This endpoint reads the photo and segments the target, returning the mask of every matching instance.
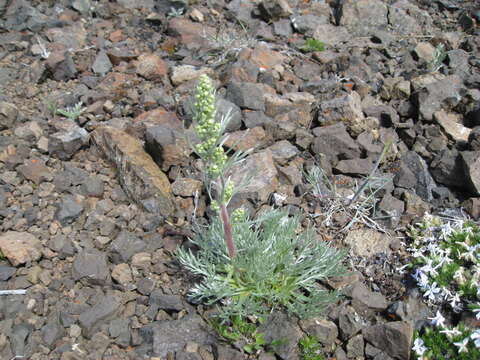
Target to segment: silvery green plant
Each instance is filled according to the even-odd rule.
[[[345,254],[316,239],[313,229],[302,231],[299,216],[290,217],[286,211],[273,210],[251,221],[242,210],[233,211],[231,219],[226,208],[237,188],[228,175],[234,166],[243,160],[247,154],[237,152],[230,156],[222,149],[226,138],[224,134],[229,116],[216,121],[215,89],[211,79],[203,74],[199,80],[195,96],[194,128],[200,142],[195,147],[195,151],[203,161],[204,166],[203,175],[206,188],[212,202],[212,207],[219,211],[219,216],[215,216],[209,226],[199,230],[191,240],[199,249],[195,252],[181,248],[177,253],[180,263],[193,273],[202,277],[202,281],[191,289],[190,296],[193,300],[210,304],[219,303],[223,304],[221,313],[226,320],[234,316],[264,315],[275,309],[282,309],[302,317],[319,313],[323,307],[334,300],[337,294],[321,287],[318,282],[332,276],[342,275],[345,271],[341,263]]]
[[[443,62],[446,58],[447,54],[445,50],[445,46],[444,44],[440,44],[435,48],[432,59],[428,64],[428,70],[432,72],[435,72],[439,70],[443,67]]]
[[[75,105],[70,107],[66,107],[65,109],[57,109],[56,108],[55,113],[64,116],[73,121],[75,121],[86,109],[87,108],[83,107],[83,103],[81,101],[76,104]]]

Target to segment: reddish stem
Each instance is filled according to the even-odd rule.
[[[236,255],[237,251],[233,240],[232,228],[229,216],[226,205],[222,204],[220,208],[221,214],[221,218],[223,223],[224,233],[224,238],[226,243],[230,258],[233,259]]]

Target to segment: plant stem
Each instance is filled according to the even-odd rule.
[[[220,206],[221,218],[223,223],[224,233],[224,239],[227,246],[230,258],[233,259],[236,255],[237,251],[233,240],[232,228],[229,216],[227,209],[226,204],[222,203]]]

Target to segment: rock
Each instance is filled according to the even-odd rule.
[[[460,188],[465,186],[465,180],[464,178],[460,180],[458,176],[463,176],[463,169],[461,161],[459,152],[455,149],[445,149],[438,153],[430,164],[431,169],[431,173],[433,177],[437,182],[447,186],[458,187]]]
[[[403,360],[409,360],[410,358],[413,336],[413,326],[408,322],[397,321],[384,324],[380,324],[364,328],[362,332],[364,339],[377,348],[385,352],[394,359]]]
[[[46,61],[46,67],[52,75],[54,80],[59,81],[67,81],[72,79],[76,77],[77,70],[74,62],[69,51],[59,50],[61,51],[55,51],[50,54]]]
[[[267,200],[271,193],[273,193],[278,185],[278,172],[274,164],[272,152],[268,150],[263,150],[263,151],[253,154],[246,158],[246,160],[232,170],[232,181],[237,184],[241,183],[247,176],[249,180],[248,184],[240,190],[239,194],[244,194],[255,199],[259,199],[262,203]]]
[[[480,151],[462,151],[460,155],[463,165],[466,178],[466,186],[469,191],[476,196],[480,195]]]
[[[274,312],[268,316],[264,324],[259,326],[258,331],[264,333],[264,337],[267,343],[271,343],[276,340],[283,339],[284,341],[273,349],[273,350],[278,357],[283,360],[296,360],[300,359],[298,351],[298,343],[303,335],[299,327],[288,318],[286,314],[279,312]]]
[[[415,325],[415,328],[419,328],[416,326],[419,325],[424,324],[425,319],[432,316],[432,311],[428,307],[422,300],[422,296],[417,289],[415,289],[409,293],[405,300],[396,301],[389,306],[387,310],[389,314],[396,317],[398,320],[410,322]]]
[[[202,345],[210,345],[215,343],[215,335],[209,332],[207,325],[198,315],[188,315],[179,320],[167,321],[159,321],[152,323],[149,329],[143,332],[143,336],[147,338],[149,332],[153,341],[153,355],[165,358],[169,352],[176,352],[184,349],[187,343],[192,342]]]
[[[46,166],[44,161],[37,159],[29,159],[24,161],[24,164],[17,167],[17,171],[22,174],[24,178],[33,182],[37,185],[46,180],[52,180],[51,170]]]
[[[388,303],[385,297],[381,293],[377,292],[373,292],[369,290],[363,282],[359,281],[346,291],[345,290],[346,295],[352,298],[352,305],[357,312],[364,312],[369,309],[376,311],[382,311],[387,309]]]
[[[112,64],[109,58],[104,50],[101,50],[97,55],[93,64],[92,67],[93,72],[102,76],[106,74],[110,71],[111,71],[113,65]]]
[[[285,165],[294,157],[299,154],[299,150],[288,141],[286,139],[278,142],[267,148],[267,149],[271,151],[273,159],[276,162],[280,165]]]
[[[352,37],[349,32],[345,27],[341,26],[336,26],[332,24],[321,24],[314,30],[313,38],[324,43],[333,47],[334,46],[339,45],[343,42],[347,42]]]
[[[347,343],[346,347],[347,351],[347,356],[348,358],[352,358],[363,357],[364,355],[364,340],[362,335],[358,334],[350,339]]]
[[[319,118],[320,123],[327,125],[335,124],[339,122],[343,122],[351,130],[354,135],[358,135],[365,130],[373,130],[368,127],[370,121],[366,121],[362,111],[361,100],[360,96],[357,92],[353,91],[351,93],[345,96],[322,102],[320,105]]]
[[[168,312],[174,311],[178,312],[184,309],[185,307],[182,300],[182,297],[178,295],[167,295],[163,294],[161,290],[158,289],[153,291],[150,295],[149,300],[149,305],[155,307],[156,311],[160,310],[164,310]]]
[[[456,114],[451,113],[447,113],[444,111],[438,111],[433,114],[433,119],[442,127],[446,134],[456,142],[460,142],[467,143],[472,130],[466,127],[461,124],[460,116]]]
[[[47,323],[41,330],[41,335],[44,342],[49,348],[53,348],[51,347],[66,334],[65,328],[60,324],[58,317],[54,317],[54,318],[47,322]]]
[[[416,45],[416,46],[414,50],[415,54],[416,54],[417,58],[427,63],[429,63],[433,60],[434,56],[434,54],[436,50],[434,46],[427,42],[421,42]]]
[[[356,229],[349,231],[347,235],[344,240],[345,244],[350,247],[353,253],[358,256],[370,257],[376,254],[383,253],[387,253],[388,251],[391,240],[387,235],[372,229],[365,228],[363,229]]]
[[[7,281],[10,277],[14,275],[16,271],[16,268],[13,267],[0,265],[0,281]]]
[[[361,175],[368,176],[371,172],[373,168],[373,163],[370,157],[365,159],[360,159],[340,160],[334,168],[339,172],[343,174],[352,175]]]
[[[362,329],[363,325],[362,321],[360,317],[351,306],[342,309],[339,314],[339,328],[340,338],[345,341],[358,333]]]
[[[325,126],[315,128],[312,130],[315,136],[312,146],[312,149],[315,154],[324,154],[335,163],[339,157],[350,159],[360,158],[360,150],[358,146],[348,133],[344,124],[342,123],[333,125]]]
[[[287,0],[263,0],[259,6],[260,11],[262,15],[266,21],[277,20],[281,18],[286,18],[293,14],[293,12]]]
[[[180,65],[172,68],[171,75],[170,77],[173,85],[177,86],[183,83],[193,80],[197,79],[200,75],[206,74],[211,76],[213,75],[211,69],[207,68],[202,68],[198,69],[194,66],[190,65]]]
[[[228,100],[229,100],[238,106],[242,108],[246,108],[252,110],[258,110],[265,111],[264,89],[262,85],[258,84],[242,82],[231,82],[227,87],[227,92],[226,96]]]
[[[84,196],[91,197],[102,197],[105,188],[104,183],[104,182],[100,177],[96,176],[89,176],[81,185],[81,191]]]
[[[97,303],[85,311],[80,314],[78,319],[80,325],[82,329],[82,333],[86,338],[90,338],[96,331],[100,325],[117,314],[121,307],[121,303],[120,299],[116,296],[110,295],[105,295],[100,298]]]
[[[76,281],[85,278],[91,285],[104,285],[109,279],[110,272],[108,268],[106,254],[97,250],[92,248],[93,249],[85,249],[78,253],[75,257],[72,268],[72,276]]]
[[[214,353],[217,360],[246,360],[248,356],[227,346],[223,345],[216,345],[214,348]]]
[[[112,271],[112,277],[115,281],[121,285],[125,286],[128,284],[133,282],[133,278],[131,270],[128,264],[123,263],[121,264],[115,265]]]
[[[404,212],[405,206],[404,202],[391,195],[388,191],[383,197],[378,206],[377,212],[377,216],[381,217],[385,216],[389,218],[377,221],[390,229],[394,229],[399,223],[401,217]]]
[[[148,80],[157,81],[161,81],[167,76],[168,72],[168,66],[161,58],[154,54],[144,54],[139,56],[137,65],[136,66],[136,73]]]
[[[472,198],[465,200],[462,204],[462,205],[465,209],[475,221],[479,220],[480,218],[480,198]],[[0,273],[1,275],[1,266],[0,268]],[[0,280],[1,280],[1,276],[0,275]]]
[[[40,241],[34,235],[24,232],[9,231],[0,235],[0,251],[9,261],[14,266],[16,266],[35,261],[39,259],[42,255],[42,246]]]
[[[465,90],[461,78],[456,75],[451,75],[442,80],[439,80],[429,84],[419,90],[415,94],[415,102],[419,110],[419,113],[422,118],[427,121],[432,121],[434,113],[442,109],[448,111],[457,105],[458,105],[462,98],[462,95]]]
[[[21,323],[13,326],[11,333],[9,335],[10,342],[12,351],[15,357],[23,357],[26,352],[27,339],[33,330],[33,325],[26,323]]]
[[[219,122],[224,118],[229,118],[229,121],[226,127],[226,132],[236,131],[240,129],[242,124],[242,114],[240,108],[233,103],[227,100],[223,99],[218,99],[216,103],[216,117]]]
[[[17,119],[19,113],[17,107],[13,104],[4,101],[0,101],[0,130],[9,129],[13,129],[13,126]]]
[[[312,36],[317,27],[321,25],[330,24],[330,15],[331,11],[329,6],[326,4],[318,4],[318,6],[324,5],[320,14],[315,11],[315,13],[308,13],[301,15],[293,15],[291,18],[291,22],[293,27],[298,33],[305,34]]]
[[[338,329],[334,322],[327,320],[320,319],[316,318],[311,318],[313,319],[300,320],[299,324],[303,331],[307,333],[310,336],[315,336],[321,344],[327,347],[331,346],[337,338],[338,334]]]
[[[246,151],[252,149],[259,147],[260,148],[264,146],[267,142],[267,136],[265,131],[263,127],[257,126],[246,130],[242,130],[229,133],[224,145],[229,148],[236,150]]]
[[[128,262],[134,255],[142,252],[148,246],[145,242],[133,233],[126,231],[121,231],[118,235],[112,242],[110,246],[110,250],[113,255],[113,259],[115,263],[124,262]]]
[[[476,151],[480,151],[480,126],[476,126],[471,132],[468,139],[469,147],[470,145],[471,150]]]
[[[409,188],[413,188],[422,199],[426,201],[430,201],[433,199],[432,190],[436,187],[435,183],[428,170],[427,164],[425,162],[415,151],[408,151],[401,158],[398,171],[395,175],[394,180],[395,185],[409,189]]]
[[[56,219],[63,225],[65,225],[74,222],[80,215],[84,211],[83,199],[77,196],[69,195],[65,195],[57,206],[57,210],[55,214]]]
[[[167,176],[160,170],[152,159],[144,150],[140,142],[134,138],[122,131],[114,128],[105,126],[95,130],[93,134],[93,139],[96,145],[111,162],[113,162],[119,171],[119,179],[123,189],[127,194],[149,212],[155,213],[165,217],[170,216],[173,212],[174,208],[171,188]]]
[[[180,41],[187,49],[192,51],[211,48],[210,39],[216,37],[216,30],[213,28],[200,23],[196,23],[180,17],[171,19],[168,24],[168,28],[167,32],[173,36],[178,37]]]
[[[343,2],[342,11],[342,16],[340,20],[340,25],[344,26],[351,32],[358,36],[366,36],[370,35],[379,29],[386,29],[388,22],[387,16],[388,14],[388,8],[386,4],[379,0],[347,0]]]
[[[193,196],[196,194],[200,194],[203,185],[201,181],[189,178],[177,178],[172,185],[172,190],[175,195],[186,197]]]
[[[51,155],[62,160],[69,160],[79,149],[87,144],[89,140],[89,135],[87,131],[77,125],[74,121],[68,120],[62,120],[63,128],[59,131],[49,136],[48,141],[48,150]]]

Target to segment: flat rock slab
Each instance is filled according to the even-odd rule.
[[[26,232],[22,232],[8,231],[0,236],[0,250],[13,266],[17,266],[29,262],[37,260],[41,257],[42,253],[41,252],[42,246],[40,241],[33,235]]]
[[[362,334],[365,340],[395,359],[402,360],[409,360],[410,358],[413,335],[413,328],[410,322],[397,321],[388,323],[376,325],[364,328]]]
[[[140,141],[122,131],[108,126],[96,129],[93,133],[93,141],[103,153],[117,168],[121,185],[126,194],[143,207],[146,211],[158,214],[167,217],[173,214],[174,208],[172,190],[167,177],[158,167],[149,154],[145,152]]]
[[[349,232],[344,240],[345,244],[351,247],[354,254],[358,256],[364,256],[368,257],[380,253],[385,253],[389,252],[389,247],[391,240],[387,235],[371,229],[357,229]]]
[[[117,313],[121,306],[121,302],[119,298],[115,296],[111,295],[107,295],[100,298],[98,302],[93,306],[79,315],[79,323],[82,328],[83,335],[90,338],[98,327],[105,321],[113,317]]]
[[[165,358],[169,352],[175,352],[184,349],[187,343],[194,342],[200,345],[212,345],[215,341],[215,336],[209,331],[206,323],[197,315],[187,316],[179,320],[167,321],[163,321],[153,324],[153,355]]]

